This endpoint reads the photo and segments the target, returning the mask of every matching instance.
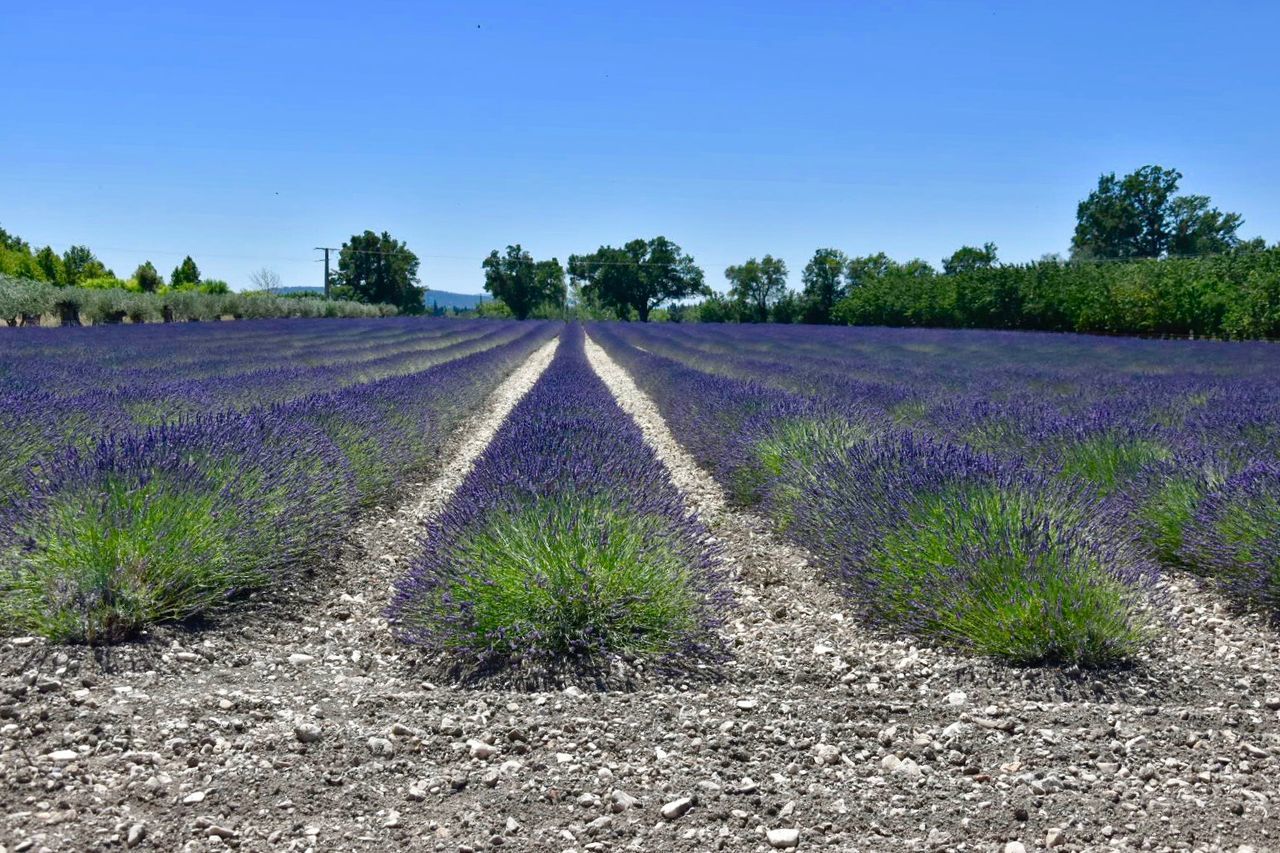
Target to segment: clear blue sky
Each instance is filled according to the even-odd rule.
[[[1194,2],[644,3],[622,11],[607,3],[47,2],[7,3],[1,21],[0,79],[7,81],[0,132],[0,224],[38,244],[87,243],[121,276],[148,257],[166,274],[188,252],[206,274],[242,287],[257,267],[274,267],[290,285],[321,282],[314,245],[338,245],[355,231],[387,229],[421,255],[423,282],[436,289],[479,292],[486,252],[516,241],[542,258],[664,233],[692,253],[718,288],[725,265],[768,252],[786,258],[798,288],[800,270],[816,246],[938,260],[960,245],[994,241],[1006,261],[1067,249],[1077,204],[1103,172],[1157,163],[1184,171],[1183,191],[1209,194],[1219,206],[1245,215],[1244,235],[1280,239],[1279,4]]]

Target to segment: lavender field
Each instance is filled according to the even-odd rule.
[[[1280,350],[1270,344],[1140,340],[1052,334],[775,326],[390,319],[15,330],[0,339],[0,760],[0,850],[139,848],[538,850],[1230,849],[1273,842],[1280,740]]]
[[[1019,333],[612,325],[595,332],[633,372],[685,444],[741,503],[759,506],[791,536],[815,552],[825,570],[869,619],[1020,661],[1106,662],[1125,658],[1156,625],[1149,620],[1161,571],[1188,572],[1209,580],[1240,605],[1274,616],[1280,603],[1280,352],[1273,345],[1149,341]]]

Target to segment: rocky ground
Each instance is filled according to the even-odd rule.
[[[414,486],[401,506],[372,509],[333,564],[198,626],[158,629],[139,643],[96,653],[25,639],[0,641],[0,851],[137,849],[544,851],[863,850],[1266,850],[1280,847],[1280,646],[1276,633],[1183,580],[1170,584],[1176,612],[1165,637],[1135,669],[1106,674],[1012,669],[870,635],[845,615],[841,600],[815,580],[802,554],[773,538],[763,521],[727,508],[717,488],[675,444],[651,405],[599,349],[589,354],[718,538],[735,578],[738,607],[725,628],[735,656],[720,678],[680,683],[642,678],[635,690],[600,692],[587,683],[544,692],[455,687],[438,679],[433,665],[391,639],[380,613],[411,552],[423,518],[438,510],[503,417],[550,358],[544,349],[507,381],[461,437],[436,480]]]

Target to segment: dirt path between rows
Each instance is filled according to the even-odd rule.
[[[432,662],[392,639],[380,614],[426,519],[439,510],[510,408],[550,359],[549,348],[518,369],[456,440],[439,478],[410,488],[411,501],[368,513],[335,565],[219,617],[201,631],[162,629],[149,644],[116,648],[105,661],[35,642],[0,641],[0,853],[52,850],[239,850],[638,851],[770,851],[780,844],[836,851],[1037,849],[1052,840],[1061,849],[1270,849],[1280,836],[1274,780],[1280,773],[1280,660],[1274,634],[1187,585],[1174,591],[1185,612],[1145,668],[1104,676],[1013,670],[867,635],[796,550],[776,539],[762,521],[727,507],[717,487],[672,441],[652,404],[592,343],[589,356],[720,540],[739,601],[724,631],[734,653],[720,681],[646,682],[633,692],[594,692],[584,685],[537,693],[455,687],[437,680]]]

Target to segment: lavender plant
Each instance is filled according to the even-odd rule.
[[[427,528],[424,551],[398,586],[389,615],[397,636],[440,656],[452,673],[469,678],[504,671],[536,680],[568,668],[603,669],[615,658],[639,659],[658,667],[689,668],[717,660],[724,652],[716,631],[729,598],[705,528],[689,511],[634,423],[620,408],[586,361],[581,327],[569,327],[551,366],[514,410],[439,519]]]
[[[856,445],[808,464],[803,488],[792,496],[791,534],[814,552],[858,609],[872,622],[1017,663],[1065,663],[1098,667],[1134,656],[1150,637],[1149,603],[1158,573],[1123,534],[1125,517],[1090,491],[999,464],[988,456],[907,435]]]
[[[72,448],[49,462],[29,484],[28,496],[0,511],[0,611],[11,628],[40,634],[57,641],[116,642],[155,621],[181,619],[220,603],[238,591],[267,582],[270,569],[322,552],[334,535],[331,519],[348,508],[350,490],[342,458],[317,435],[290,429],[289,425],[239,417],[220,418],[105,440],[90,454]],[[297,453],[298,440],[311,442],[312,455]]]
[[[1209,492],[1198,507],[1185,533],[1181,554],[1185,563],[1209,574],[1241,602],[1280,618],[1280,461],[1256,461]]]

